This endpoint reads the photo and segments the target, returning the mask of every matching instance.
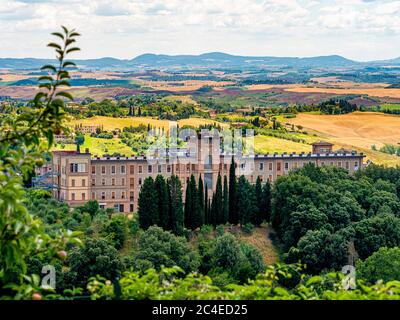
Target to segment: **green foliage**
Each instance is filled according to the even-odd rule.
[[[360,281],[357,281],[355,290],[347,290],[342,287],[343,274],[334,273],[302,279],[294,288],[287,288],[281,285],[282,279],[289,279],[293,276],[291,267],[284,265],[268,266],[265,272],[258,275],[255,280],[252,280],[245,284],[234,284],[218,287],[210,277],[195,273],[189,274],[182,278],[182,271],[179,267],[164,268],[159,271],[152,269],[147,270],[144,274],[133,272],[126,272],[120,280],[121,290],[121,299],[126,300],[138,299],[167,300],[180,300],[184,299],[193,300],[386,300],[400,300],[400,281],[392,281],[385,283],[379,282],[369,287]],[[92,299],[112,299],[115,294],[112,283],[101,277],[92,278],[88,286]]]
[[[237,224],[239,223],[239,219],[237,211],[237,193],[236,188],[237,190],[237,184],[235,170],[235,164],[233,156],[232,159],[229,171],[229,222],[233,224]]]
[[[247,223],[251,223],[255,224],[259,221],[258,216],[258,205],[254,187],[246,180],[244,176],[241,176],[238,181],[237,186],[237,193],[236,198],[237,204],[237,213],[239,220],[240,224],[243,225]]]
[[[261,254],[257,249],[247,244],[241,243],[232,235],[227,233],[216,238],[215,242],[212,246],[209,252],[212,269],[210,270],[210,274],[220,274],[226,272],[234,279],[242,283],[254,278],[259,273],[265,268]]]
[[[399,245],[399,219],[395,215],[400,212],[396,181],[399,173],[394,169],[387,169],[392,174],[388,176],[386,170],[380,167],[368,168],[357,173],[354,178],[338,168],[328,167],[316,167],[312,165],[307,165],[302,168],[278,179],[274,187],[272,201],[272,224],[283,244],[283,248],[288,254],[288,261],[295,262],[300,260],[307,265],[307,270],[312,273],[318,273],[325,269],[332,269],[339,270],[351,254],[349,247],[350,242],[354,243],[355,256],[364,259],[383,246],[392,247]]]
[[[211,216],[213,217],[212,220],[215,224],[216,225],[220,224],[224,224],[228,221],[225,220],[224,205],[223,201],[222,182],[221,176],[222,175],[218,174],[217,182],[216,186],[216,190],[213,196],[212,201],[212,209]]]
[[[254,228],[254,225],[252,223],[248,222],[249,223],[244,224],[242,227],[243,232],[247,234],[251,234]]]
[[[123,266],[118,256],[116,249],[106,241],[101,239],[95,239],[87,238],[84,243],[84,248],[74,248],[66,261],[69,265],[69,270],[65,276],[66,281],[69,286],[79,287],[84,288],[88,282],[89,278],[99,275],[108,279],[113,280],[120,276]]]
[[[112,217],[105,226],[102,233],[105,237],[109,237],[111,242],[114,247],[118,250],[122,248],[127,237],[128,229],[128,220],[125,215],[117,215],[113,217]]]
[[[167,230],[169,223],[169,212],[168,195],[167,184],[163,176],[161,175],[157,175],[157,176],[154,183],[154,189],[156,194],[156,198],[158,207],[158,225],[163,228]]]
[[[182,201],[182,189],[180,181],[177,176],[172,176],[168,182],[169,207],[170,219],[169,226],[173,233],[180,236],[183,235],[184,223],[184,215]]]
[[[379,280],[384,280],[382,281],[387,282],[395,280],[400,281],[400,248],[396,247],[394,248],[390,248],[382,247],[377,251],[363,261],[358,261],[356,265],[357,277],[366,281],[371,284],[375,283]]]
[[[55,50],[57,54],[58,66],[47,65],[42,67],[42,71],[49,73],[38,78],[40,91],[36,95],[25,112],[4,114],[0,118],[0,263],[0,291],[17,299],[30,297],[33,292],[41,290],[38,284],[40,278],[36,275],[28,275],[26,257],[34,257],[42,252],[50,259],[54,259],[59,251],[70,239],[77,241],[73,233],[61,230],[55,231],[52,236],[46,233],[40,219],[30,215],[23,201],[25,193],[23,189],[23,179],[28,177],[33,171],[35,166],[41,166],[44,162],[44,155],[53,144],[55,134],[68,131],[63,124],[65,116],[63,111],[64,99],[72,100],[72,96],[68,93],[61,90],[62,86],[69,86],[70,77],[66,68],[75,64],[65,60],[66,54],[78,50],[73,45],[78,35],[74,30],[70,31],[63,27],[63,33],[52,33],[61,39],[61,44],[52,42],[47,45]]]
[[[199,200],[199,192],[197,188],[195,179],[193,175],[191,175],[190,179],[187,184],[186,192],[185,197],[185,224],[186,228],[193,230],[198,229],[204,222],[204,218],[202,214],[201,207]]]
[[[186,272],[196,271],[201,263],[197,252],[191,250],[185,239],[186,238],[174,236],[171,232],[162,230],[161,228],[153,226],[148,229],[140,236],[137,249],[135,252],[133,261],[135,269],[139,269],[143,271],[149,268],[155,268],[159,271],[162,266],[169,267],[177,265]]]
[[[153,225],[157,225],[159,221],[159,216],[157,200],[157,195],[154,191],[154,181],[152,177],[149,177],[145,179],[140,192],[138,202],[138,209],[139,221],[141,228],[146,229]]]

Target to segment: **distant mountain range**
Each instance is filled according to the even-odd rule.
[[[400,57],[396,59],[366,62],[359,62],[347,59],[338,55],[321,56],[304,58],[292,57],[252,56],[239,56],[216,52],[197,55],[175,55],[153,54],[146,54],[140,55],[132,59],[119,59],[107,57],[97,59],[75,60],[79,67],[86,69],[101,69],[118,70],[146,68],[224,68],[228,69],[241,68],[283,67],[306,68],[327,68],[369,66],[392,65],[400,65]],[[21,58],[0,58],[0,69],[38,69],[42,65],[55,62],[55,60],[49,59]]]

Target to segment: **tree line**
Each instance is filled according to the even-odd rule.
[[[209,197],[209,187],[200,175],[198,180],[192,175],[187,181],[185,193],[185,202],[182,198],[182,184],[177,176],[166,179],[160,174],[154,179],[150,177],[145,179],[140,191],[138,203],[138,211],[140,227],[146,229],[154,224],[166,230],[170,230],[178,235],[182,235],[185,228],[189,230],[194,230],[204,225],[210,225],[215,226],[228,223],[242,226],[248,224],[258,226],[264,221],[268,221],[271,213],[271,186],[268,180],[264,185],[258,176],[255,185],[251,184],[244,176],[236,177],[235,172],[235,162],[232,157],[229,173],[229,178],[218,173],[215,190]]]

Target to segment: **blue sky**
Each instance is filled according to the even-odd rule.
[[[78,29],[83,36],[78,40],[83,52],[75,54],[75,58],[94,58],[108,56],[129,59],[143,53],[194,54],[215,51],[244,55],[281,56],[310,56],[338,54],[351,59],[362,60],[386,59],[400,56],[400,1],[386,0],[235,0],[95,0],[0,0],[0,57],[49,57],[52,53],[44,45],[50,38],[49,33],[55,30],[61,24]]]

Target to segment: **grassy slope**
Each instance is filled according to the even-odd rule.
[[[117,152],[123,155],[129,156],[133,153],[131,148],[122,143],[118,138],[111,139],[95,138],[88,136],[90,135],[85,135],[85,141],[81,148],[82,152],[85,148],[89,148],[89,151],[94,155],[101,156],[107,153],[110,154]],[[64,149],[61,149],[59,145],[53,148],[56,150],[76,150],[76,146],[73,144],[67,144]]]

